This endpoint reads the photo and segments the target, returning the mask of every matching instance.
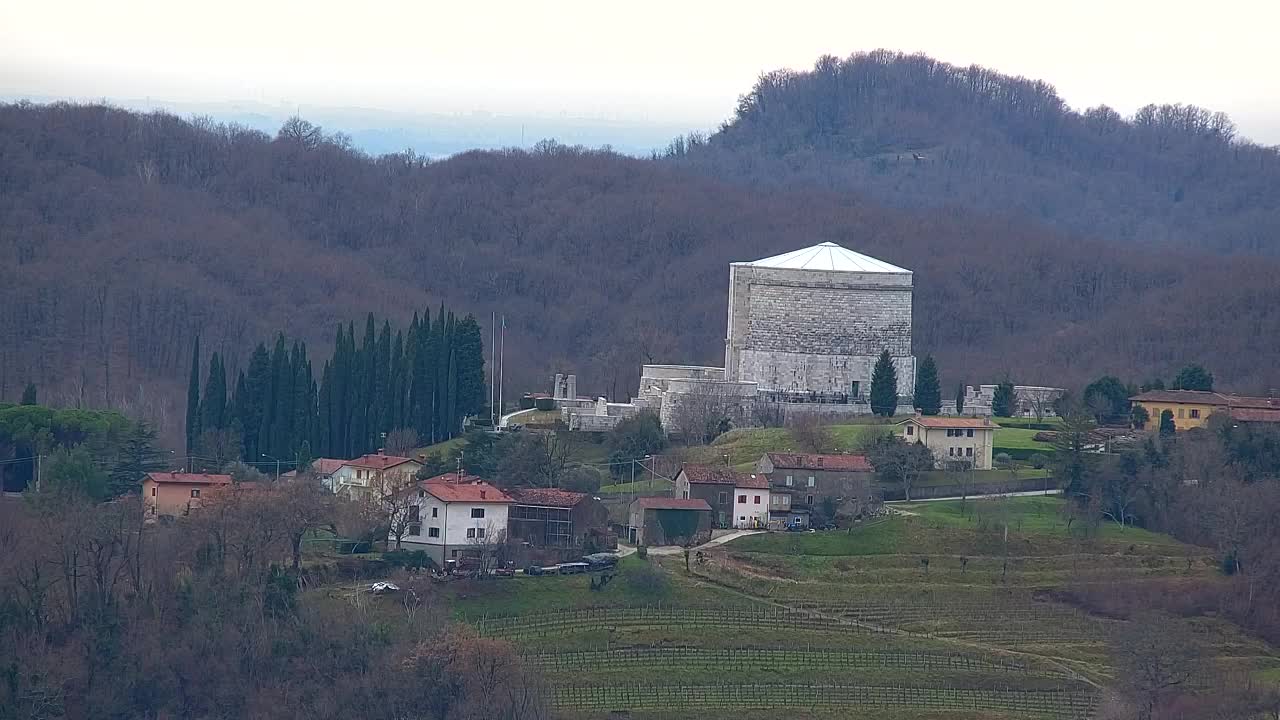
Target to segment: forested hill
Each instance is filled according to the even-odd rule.
[[[804,186],[851,190],[902,206],[956,205],[1026,215],[1090,237],[1230,252],[1280,254],[1280,153],[1239,138],[1229,117],[1190,105],[1148,105],[1127,119],[1105,105],[1078,112],[1068,107],[1049,83],[1004,75],[981,67],[956,67],[924,56],[878,51],[841,60],[824,56],[810,72],[777,71],[767,74],[742,98],[732,119],[704,143],[699,136],[675,141],[667,154],[721,177],[770,186]]]
[[[1130,378],[1169,373],[1192,360],[1211,366],[1224,389],[1280,388],[1280,262],[1171,250],[1159,252],[1073,238],[1022,220],[949,208],[889,209],[844,193],[757,190],[663,163],[542,144],[534,152],[471,153],[433,164],[407,154],[368,158],[304,122],[290,123],[277,135],[95,106],[0,106],[0,399],[13,399],[33,380],[47,403],[119,406],[180,434],[192,340],[199,332],[204,353],[217,351],[234,377],[255,345],[283,333],[308,344],[313,356],[328,352],[338,323],[362,322],[368,312],[406,324],[413,312],[440,304],[487,321],[491,309],[507,314],[507,392],[546,388],[551,372],[578,372],[581,391],[624,397],[635,388],[641,362],[721,362],[723,355],[728,264],[830,240],[916,271],[915,351],[937,353],[944,383],[990,381],[1009,370],[1020,383],[1072,383],[1110,371]]]

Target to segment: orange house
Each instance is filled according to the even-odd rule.
[[[148,517],[186,515],[193,509],[200,507],[203,499],[218,489],[231,485],[233,481],[230,475],[168,472],[153,472],[146,475],[143,482],[143,497]]]

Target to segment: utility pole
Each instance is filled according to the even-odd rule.
[[[491,310],[491,342],[489,347],[490,365],[489,400],[490,411],[491,429],[497,429],[498,416],[497,415],[497,408],[495,407],[496,377],[497,370],[496,363],[496,337],[497,333],[496,322],[496,313]]]
[[[498,413],[500,419],[503,405],[503,380],[505,373],[504,363],[505,359],[505,315],[502,314],[499,338],[498,388]]]
[[[35,480],[36,492],[39,493],[41,489],[41,465],[42,455],[37,452],[35,467]]]

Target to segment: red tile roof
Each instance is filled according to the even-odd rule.
[[[589,496],[584,493],[575,492],[552,488],[521,488],[512,491],[511,495],[517,504],[564,508],[571,508]]]
[[[872,472],[873,468],[866,457],[862,455],[834,454],[767,453],[768,460],[775,468],[786,469],[821,470],[851,472]]]
[[[1255,408],[1233,407],[1230,411],[1230,415],[1233,420],[1243,422],[1271,422],[1280,423],[1280,407],[1274,410],[1268,409]]]
[[[438,499],[444,502],[459,502],[505,504],[514,502],[513,499],[494,486],[482,481],[466,483],[422,481],[419,486]]]
[[[342,465],[345,465],[367,469],[382,470],[408,462],[417,462],[410,458],[380,454],[367,454],[363,456],[343,462]]]
[[[147,474],[144,478],[160,483],[171,483],[213,485],[222,485],[231,484],[233,481],[231,475],[219,474],[163,472],[153,472]]]
[[[482,478],[474,475],[464,474],[460,475],[456,472],[450,472],[429,478],[422,482],[432,483],[467,484],[465,483],[483,482]]]
[[[714,465],[684,464],[681,469],[691,484],[704,484],[731,485],[741,487],[767,487],[767,480],[751,474],[736,471],[729,467]]]
[[[1129,399],[1133,402],[1157,402],[1198,404],[1268,410],[1280,410],[1280,398],[1236,395],[1227,393],[1181,390],[1156,390],[1145,392]]]
[[[642,497],[634,500],[632,504],[644,509],[677,510],[690,510],[711,512],[711,508],[705,500],[699,499],[693,499],[658,497]]]
[[[997,429],[996,425],[986,418],[937,416],[922,416],[907,419],[897,424],[914,423],[927,428],[963,428],[986,429]]]

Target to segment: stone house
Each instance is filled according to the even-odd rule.
[[[684,464],[675,479],[675,497],[685,499],[702,499],[709,505],[715,527],[755,527],[768,525],[769,491],[767,481],[755,474],[738,472],[727,466]]]
[[[989,470],[993,468],[993,447],[995,431],[998,427],[985,417],[917,416],[898,423],[901,430],[899,435],[904,441],[921,443],[930,449],[934,455],[936,468],[945,468],[948,463],[969,462],[975,470]]]
[[[639,497],[630,504],[627,532],[629,541],[637,545],[696,545],[709,541],[711,534],[711,508],[706,501],[694,498]]]
[[[832,522],[841,517],[857,517],[864,514],[881,501],[875,481],[874,469],[865,456],[842,454],[784,453],[766,453],[756,464],[757,473],[768,478],[772,493],[779,497],[771,509],[771,519],[784,521],[790,524],[809,525],[815,511],[821,514],[833,511],[834,515],[825,519]]]
[[[587,494],[552,488],[521,488],[510,491],[513,501],[508,514],[508,538],[513,541],[527,542],[535,546],[558,547],[581,547],[593,538],[603,542],[608,533],[608,511],[599,500]]]
[[[1131,402],[1144,408],[1149,416],[1147,427],[1154,429],[1159,427],[1161,415],[1167,410],[1173,417],[1175,429],[1180,431],[1205,426],[1209,417],[1215,413],[1224,414],[1236,422],[1280,422],[1280,399],[1272,397],[1254,397],[1204,391],[1172,390],[1152,390],[1130,398]]]

